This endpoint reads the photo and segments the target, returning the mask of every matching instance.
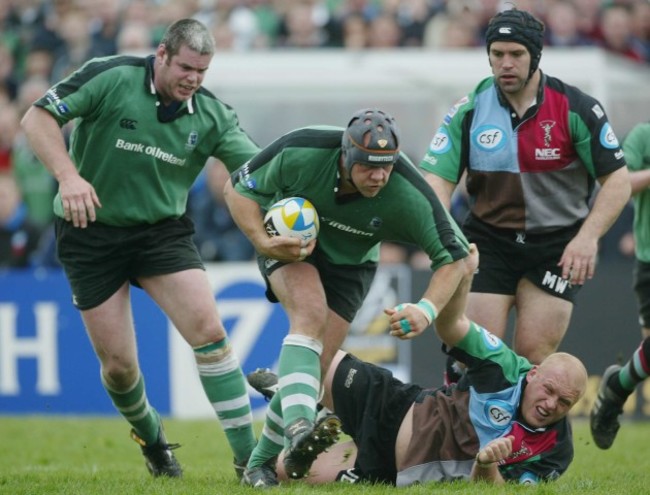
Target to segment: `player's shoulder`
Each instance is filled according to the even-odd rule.
[[[113,56],[99,57],[90,59],[85,63],[76,71],[68,79],[73,86],[78,87],[90,82],[105,85],[107,88],[126,83],[139,84],[143,84],[146,70],[146,59],[141,57],[118,55]]]
[[[596,98],[582,90],[582,89],[559,78],[543,73],[541,83],[547,88],[563,95],[567,98],[572,105],[591,105],[597,102]]]
[[[111,55],[113,56],[98,57],[90,59],[81,67],[81,71],[97,73],[101,73],[106,71],[133,68],[145,68],[146,64],[146,58],[128,55]]]
[[[477,103],[484,95],[491,91],[495,91],[494,78],[492,77],[488,77],[483,79],[469,92],[465,94],[457,100],[453,104],[443,119],[442,125],[449,126],[454,122],[460,125],[467,113],[474,109]]]
[[[284,148],[302,148],[325,149],[337,149],[341,147],[341,141],[344,130],[342,127],[327,125],[312,125],[295,129],[288,132],[279,138],[278,141]]]

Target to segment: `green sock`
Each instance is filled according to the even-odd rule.
[[[144,381],[143,376],[140,374],[138,379],[132,387],[127,392],[118,392],[111,390],[102,376],[102,382],[112,400],[113,403],[122,416],[131,424],[138,436],[148,444],[156,443],[160,427],[160,419],[155,409],[151,407],[146,396]]]
[[[276,393],[271,400],[268,407],[263,428],[257,444],[251,455],[248,467],[252,468],[260,466],[273,457],[279,455],[284,446],[284,426],[282,416],[280,394]]]
[[[634,391],[638,384],[647,379],[650,374],[650,337],[645,339],[633,354],[630,359],[621,369],[618,375],[618,380],[621,388],[615,387],[611,387],[622,397],[627,397]]]
[[[282,415],[285,427],[299,418],[306,418],[314,422],[316,414],[316,406],[320,390],[320,354],[322,350],[322,344],[315,339],[301,335],[291,334],[285,337],[281,351],[278,365],[279,387],[278,392],[282,399]]]
[[[216,413],[223,428],[236,460],[242,462],[248,459],[256,443],[252,422],[252,416],[250,402],[245,379],[237,358],[228,344],[227,338],[220,342],[207,345],[194,350],[200,377],[204,390]]]

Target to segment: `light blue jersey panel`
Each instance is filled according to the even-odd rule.
[[[470,418],[479,439],[481,448],[494,439],[501,437],[511,429],[517,410],[520,399],[521,391],[521,381],[525,378],[524,374],[514,386],[499,392],[491,392],[483,394],[477,393],[474,387],[470,387],[470,401],[469,406]]]
[[[493,87],[477,95],[474,116],[470,130],[470,161],[472,170],[482,172],[506,172],[519,173],[517,142],[516,136],[512,129],[511,118],[508,111],[499,103],[497,93]]]

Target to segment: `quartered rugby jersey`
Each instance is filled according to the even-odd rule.
[[[466,170],[471,213],[491,226],[533,233],[549,232],[572,225],[584,219],[589,212],[589,200],[597,178],[608,174],[624,166],[623,152],[601,105],[597,100],[558,79],[543,74],[536,101],[520,119],[505,99],[491,77],[481,81],[475,90],[455,104],[445,117],[420,164],[421,168],[457,184]]]
[[[532,429],[523,422],[519,412],[519,403],[526,384],[525,376],[532,366],[526,359],[517,355],[497,337],[474,325],[465,338],[447,353],[469,366],[466,379],[455,386],[423,391],[416,401],[413,413],[413,431],[418,433],[412,438],[397,478],[397,485],[401,486],[425,481],[449,481],[457,479],[469,479],[476,453],[493,439],[508,435],[514,435],[513,453],[498,466],[504,479],[521,483],[535,483],[539,481],[555,479],[565,472],[574,457],[570,424],[566,418],[545,428]]]

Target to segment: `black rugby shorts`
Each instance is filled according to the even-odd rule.
[[[490,226],[470,215],[463,226],[463,231],[470,242],[476,243],[479,253],[479,268],[473,279],[471,292],[510,295],[515,295],[519,281],[524,277],[540,289],[554,296],[573,303],[581,286],[570,284],[568,280],[562,279],[562,268],[557,265],[566,246],[579,230],[579,224],[552,233],[532,235],[509,229],[498,229]]]
[[[358,450],[354,471],[364,480],[375,483],[395,484],[397,476],[395,454],[395,448],[398,431],[406,414],[422,389],[416,384],[405,384],[395,378],[389,370],[370,363],[364,362],[349,354],[339,364],[333,378],[332,391],[335,412],[341,419],[344,432],[353,438]]]
[[[171,273],[194,268],[205,269],[193,240],[194,229],[193,222],[186,216],[176,219],[167,219],[152,225],[147,224],[133,227],[117,227],[95,222],[91,223],[84,229],[74,227],[72,223],[58,217],[54,219],[57,243],[57,254],[69,281],[73,296],[73,304],[80,310],[90,309],[99,305],[108,299],[127,281],[139,287],[136,278]]]
[[[359,265],[337,265],[330,263],[317,247],[312,254],[304,260],[317,268],[325,291],[328,307],[347,322],[351,322],[361,306],[369,291],[377,269],[377,263],[370,262]],[[258,255],[257,260],[259,268],[267,287],[266,296],[269,301],[277,304],[278,300],[272,290],[268,277],[272,272],[286,264],[281,262]]]

